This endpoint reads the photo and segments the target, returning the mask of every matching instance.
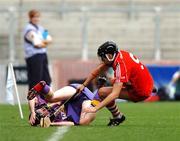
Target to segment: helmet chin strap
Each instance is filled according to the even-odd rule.
[[[105,55],[108,61],[112,61],[110,62],[114,61],[116,54],[115,52],[113,56],[111,60],[107,54],[105,54]]]

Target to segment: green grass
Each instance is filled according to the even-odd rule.
[[[175,141],[179,140],[180,136],[180,103],[176,102],[164,102],[160,103],[120,103],[119,106],[126,116],[127,119],[124,123],[117,127],[107,127],[106,125],[111,114],[105,109],[99,112],[98,112],[96,120],[89,126],[81,126],[70,127],[70,129],[64,136],[61,140],[64,141],[117,141]],[[27,120],[28,114],[28,110],[27,105],[23,105],[23,111],[25,115],[25,119],[23,120],[19,119],[18,106],[0,105],[0,141],[42,141],[46,140],[56,131],[57,127],[43,128],[33,127],[29,126]]]

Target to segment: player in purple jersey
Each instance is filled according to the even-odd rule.
[[[36,126],[40,124],[41,117],[42,118],[46,116],[50,115],[57,111],[60,106],[60,102],[54,103],[48,103],[42,96],[38,95],[30,101],[28,102],[32,103],[28,105],[30,105],[30,109],[29,122],[32,126]],[[65,113],[62,108],[62,110],[56,115],[57,116],[53,119],[52,124],[53,125],[57,125],[58,122],[58,125],[74,125],[74,123],[69,121],[67,118],[66,114]],[[34,108],[31,107],[35,106],[34,107]]]
[[[56,111],[57,108],[58,110],[59,105],[71,97],[76,93],[76,88],[80,85],[78,84],[71,84],[70,86],[66,86],[60,89],[55,92],[53,92],[47,84],[43,81],[41,81],[30,90],[28,94],[29,105],[31,114],[29,119],[29,123],[33,126],[36,122],[37,116],[38,111],[35,112],[35,109],[38,107],[34,104],[37,103],[40,105],[44,104],[47,105],[47,101],[52,103],[56,102],[60,102],[59,103],[54,105],[49,108],[45,108],[41,109],[41,106],[40,108],[42,112],[45,109],[49,109],[46,111],[51,112],[49,113]],[[92,101],[94,97],[94,94],[87,88],[85,88],[82,92],[75,97],[64,105],[64,111],[66,112],[61,111],[51,124],[52,125],[74,125],[72,124],[79,125],[87,125],[92,122],[95,118],[96,115],[93,113],[86,113],[85,114],[84,109],[92,106]],[[56,109],[53,108],[55,107]]]

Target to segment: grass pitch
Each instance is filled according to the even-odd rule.
[[[110,113],[105,109],[98,112],[96,120],[89,126],[80,126],[70,127],[68,132],[63,135],[62,141],[132,141],[175,141],[179,140],[180,136],[180,102],[159,102],[157,103],[119,103],[119,107],[126,117],[126,121],[118,127],[107,127],[106,125],[108,122],[110,115]],[[34,127],[29,126],[27,121],[28,115],[28,106],[23,104],[23,112],[26,118],[22,120],[19,117],[19,112],[17,106],[4,105],[0,105],[0,141],[47,141],[57,129],[57,127],[44,128]]]

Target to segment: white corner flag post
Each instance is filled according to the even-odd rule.
[[[21,119],[25,118],[24,117],[22,111],[21,105],[19,97],[19,95],[18,91],[15,77],[12,63],[11,62],[8,66],[8,72],[10,69],[10,73],[12,77],[11,79],[13,79],[14,87],[15,87],[15,91],[17,98],[18,105]]]
[[[12,105],[16,104],[15,103],[14,101],[13,88],[14,83],[12,78],[12,74],[9,65],[7,69],[7,73],[6,88],[6,102]]]

